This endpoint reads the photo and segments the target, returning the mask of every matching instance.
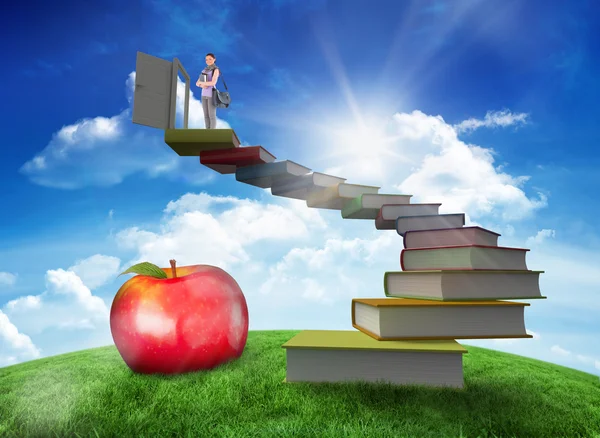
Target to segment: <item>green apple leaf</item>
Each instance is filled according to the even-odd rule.
[[[162,269],[155,265],[151,263],[147,262],[143,262],[132,266],[123,272],[118,276],[129,273],[132,273],[149,276],[157,278],[166,279],[168,278],[167,274]]]

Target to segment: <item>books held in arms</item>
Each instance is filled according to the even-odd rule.
[[[201,73],[199,79],[200,82],[208,82],[208,77],[207,73]]]
[[[400,262],[402,270],[410,271],[414,270],[457,269],[516,270],[527,270],[525,258],[527,249],[505,247],[472,245],[405,249],[401,251]]]
[[[464,384],[463,379],[462,355],[468,351],[455,340],[417,341],[396,341],[380,342],[359,331],[332,331],[308,330],[301,332],[283,345],[286,350],[286,382],[331,382],[352,381],[385,382],[400,384],[419,384],[435,386],[446,386],[462,388]]]
[[[379,341],[400,340],[509,338],[530,338],[525,329],[524,308],[529,303],[519,303],[503,301],[474,301],[450,302],[393,298],[358,298],[352,300],[352,325],[357,329]]]
[[[488,300],[545,298],[541,294],[539,284],[539,274],[544,271],[459,270],[424,270],[420,271],[402,271],[384,272],[384,291],[386,296],[392,297],[450,301],[463,300]]]

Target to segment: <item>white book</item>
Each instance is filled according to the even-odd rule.
[[[396,222],[396,230],[398,234],[403,235],[408,231],[419,230],[453,228],[457,228],[463,226],[465,222],[465,216],[463,212],[459,214],[449,214],[425,216],[399,217]]]
[[[531,304],[505,301],[474,301],[448,302],[416,299],[368,298],[354,298],[352,302],[352,323],[354,327],[379,341],[397,340],[456,339],[513,338],[532,338],[525,329],[524,308]]]
[[[400,217],[425,216],[438,215],[441,203],[433,203],[431,204],[416,204],[394,205],[382,205],[375,219],[375,223],[376,229],[383,230],[396,230],[396,219]]]
[[[348,202],[362,194],[369,193],[375,194],[379,191],[380,187],[343,183],[341,183],[334,186],[328,187],[322,190],[316,191],[310,194],[307,198],[306,202],[308,207],[315,208],[342,210]]]
[[[412,195],[396,194],[378,194],[366,193],[360,195],[345,205],[341,212],[343,218],[348,219],[376,219],[376,218],[384,204],[398,204],[409,205]]]
[[[406,249],[413,248],[438,247],[445,246],[466,245],[471,244],[475,245],[494,246],[498,246],[498,239],[501,235],[495,232],[476,226],[469,226],[471,227],[430,230],[421,230],[407,231],[404,236],[403,242]]]
[[[539,275],[544,271],[510,271],[488,270],[432,270],[428,271],[392,271],[384,273],[384,292],[387,297],[412,298],[449,301],[466,300],[490,300],[546,298],[541,295],[539,283]]]
[[[346,179],[318,172],[313,172],[309,174],[283,180],[274,181],[271,191],[272,195],[304,200],[306,201],[309,195],[316,191],[345,182]]]

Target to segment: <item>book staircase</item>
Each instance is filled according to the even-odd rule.
[[[410,204],[412,195],[379,193],[379,187],[348,183],[345,178],[323,174],[291,161],[276,161],[274,156],[260,146],[241,147],[234,131],[230,129],[170,129],[165,131],[165,141],[178,155],[200,157],[200,163],[222,174],[234,174],[237,181],[263,188],[270,188],[272,195],[304,200],[308,207],[341,211],[342,219],[372,220],[377,230],[394,230],[403,237],[404,247],[400,255],[400,271],[384,272],[382,298],[356,298],[351,301],[350,314],[354,331],[304,330],[284,344],[287,361],[286,382],[337,382],[355,380],[463,388],[462,355],[468,351],[455,339],[510,338],[530,338],[525,329],[524,308],[530,304],[506,300],[543,298],[539,286],[539,271],[528,271],[525,260],[527,249],[498,247],[498,234],[480,227],[465,227],[465,213],[439,214],[440,204]]]

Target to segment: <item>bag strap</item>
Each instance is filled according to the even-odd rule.
[[[228,89],[225,81],[223,80],[225,79],[222,79],[224,86],[226,90],[227,92],[228,90]],[[215,88],[217,87],[213,85],[213,89],[217,89]],[[219,70],[220,72],[220,67]],[[220,76],[221,78],[221,73]],[[215,84],[216,86],[216,82]]]

